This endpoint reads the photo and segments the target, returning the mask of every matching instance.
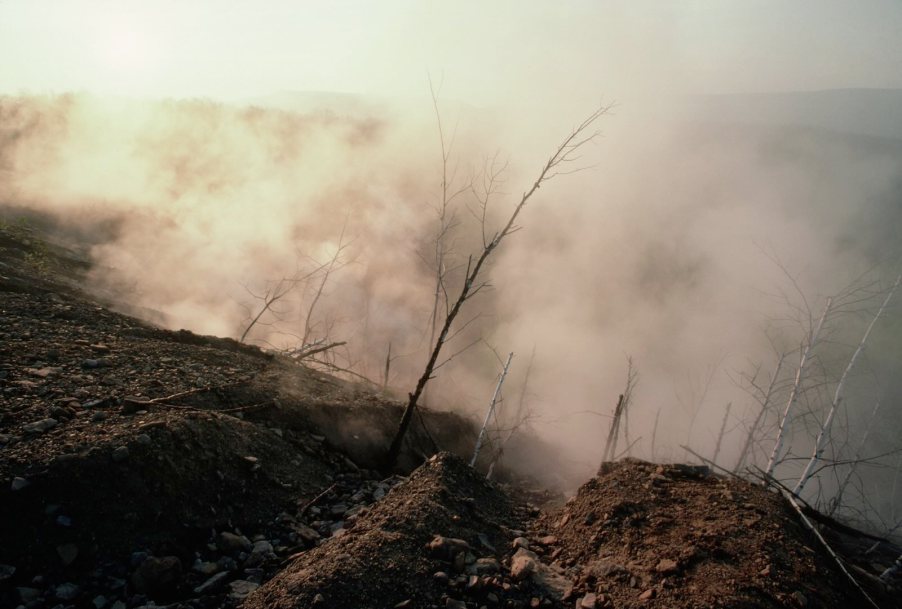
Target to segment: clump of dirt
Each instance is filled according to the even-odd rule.
[[[515,538],[523,540],[521,528],[531,516],[528,507],[517,505],[502,491],[455,456],[445,453],[436,455],[359,518],[347,532],[302,555],[275,578],[247,598],[245,609],[320,607],[324,609],[406,607],[526,606],[534,599],[543,606],[561,606],[552,600],[554,593],[523,573],[521,578],[514,577],[508,568]]]
[[[552,535],[556,540],[549,558],[567,569],[574,582],[573,598],[591,597],[594,606],[623,608],[656,606],[674,608],[713,607],[861,607],[866,600],[849,585],[817,542],[803,526],[797,514],[780,495],[740,480],[714,476],[701,466],[659,465],[629,460],[610,464],[595,478],[583,485],[576,496],[559,510],[542,516],[533,524],[534,535]]]

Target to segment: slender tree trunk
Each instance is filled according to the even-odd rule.
[[[571,171],[562,169],[578,158],[576,153],[580,148],[598,137],[598,132],[586,133],[607,110],[605,106],[593,112],[567,136],[545,163],[538,176],[530,188],[524,192],[508,218],[506,224],[485,243],[481,252],[474,264],[472,255],[468,263],[464,281],[457,299],[448,311],[424,370],[408,400],[397,429],[385,458],[383,469],[388,470],[394,467],[401,450],[413,413],[428,382],[432,378],[442,349],[448,339],[451,327],[465,302],[487,285],[483,283],[477,284],[486,261],[505,239],[518,229],[516,222],[529,201],[542,185],[556,176]]]
[[[651,438],[651,448],[650,453],[652,462],[655,462],[656,458],[656,439],[661,409],[659,408],[656,415],[653,427]]]
[[[773,373],[757,416],[750,428],[736,465],[733,471],[738,473],[744,464],[758,429],[769,407],[780,371],[785,359],[785,353],[781,353],[775,369]]]
[[[800,362],[790,394],[788,401],[780,421],[776,440],[765,471],[766,475],[770,476],[782,456],[781,453],[785,439],[786,427],[799,394],[807,362],[814,347],[817,343],[818,337],[832,304],[832,299],[828,298],[822,314],[801,351]]]
[[[389,381],[389,377],[391,361],[392,344],[393,343],[389,342],[385,362],[383,379],[382,388],[382,392],[386,393]]]
[[[494,414],[499,396],[505,379],[509,370],[512,359],[514,354],[511,352],[508,357],[502,371],[490,402],[484,422],[478,435],[473,455],[470,462],[470,467],[474,467],[486,435],[488,426],[492,416]]]
[[[721,448],[723,439],[732,405],[732,401],[727,405],[718,436],[714,453],[711,461],[716,464]]]
[[[880,308],[868,326],[862,338],[843,373],[837,385],[834,396],[828,415],[817,436],[813,453],[796,485],[792,494],[799,495],[812,475],[814,468],[819,461],[826,446],[836,411],[842,399],[842,393],[845,383],[859,356],[864,349],[873,328],[889,304],[902,279],[901,273],[889,292]]]
[[[615,409],[608,436],[606,441],[602,458],[602,463],[609,461],[609,455],[613,455],[616,450],[616,440],[619,429],[619,423],[624,401],[624,395],[620,393]]]
[[[863,436],[858,449],[851,464],[839,486],[836,494],[831,501],[827,515],[832,516],[841,504],[844,492],[856,470],[860,460],[861,454],[865,447],[873,424],[876,419],[880,406],[879,400],[875,405],[873,409]]]

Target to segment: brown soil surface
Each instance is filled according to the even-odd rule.
[[[852,589],[811,533],[803,527],[798,515],[780,495],[740,480],[709,475],[705,468],[626,461],[606,465],[602,474],[582,486],[577,495],[562,508],[542,516],[533,524],[534,535],[553,535],[558,539],[552,556],[575,578],[575,597],[594,592],[600,607],[650,607],[688,608],[701,607],[857,607],[866,603],[860,593]]]

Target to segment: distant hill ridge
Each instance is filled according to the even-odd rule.
[[[704,121],[772,125],[788,125],[813,127],[839,132],[891,138],[902,138],[902,89],[836,89],[832,90],[732,95],[733,94],[692,96],[688,103],[691,118]]]

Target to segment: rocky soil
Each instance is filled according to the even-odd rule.
[[[531,485],[489,482],[457,456],[470,452],[476,436],[471,422],[450,414],[424,411],[424,424],[415,429],[398,474],[386,478],[374,470],[402,407],[372,390],[303,367],[231,340],[164,330],[115,311],[114,303],[81,293],[78,278],[89,266],[76,250],[41,240],[32,230],[0,225],[0,607],[126,609],[137,607],[208,608],[555,608],[598,609],[636,607],[689,608],[870,607],[779,493],[745,481],[717,476],[698,466],[653,464],[629,460],[608,465],[570,500],[551,508],[550,493]],[[899,607],[894,588],[886,589],[874,579],[902,550],[833,526],[823,531],[879,607]],[[524,450],[543,451],[541,444],[526,442]]]

